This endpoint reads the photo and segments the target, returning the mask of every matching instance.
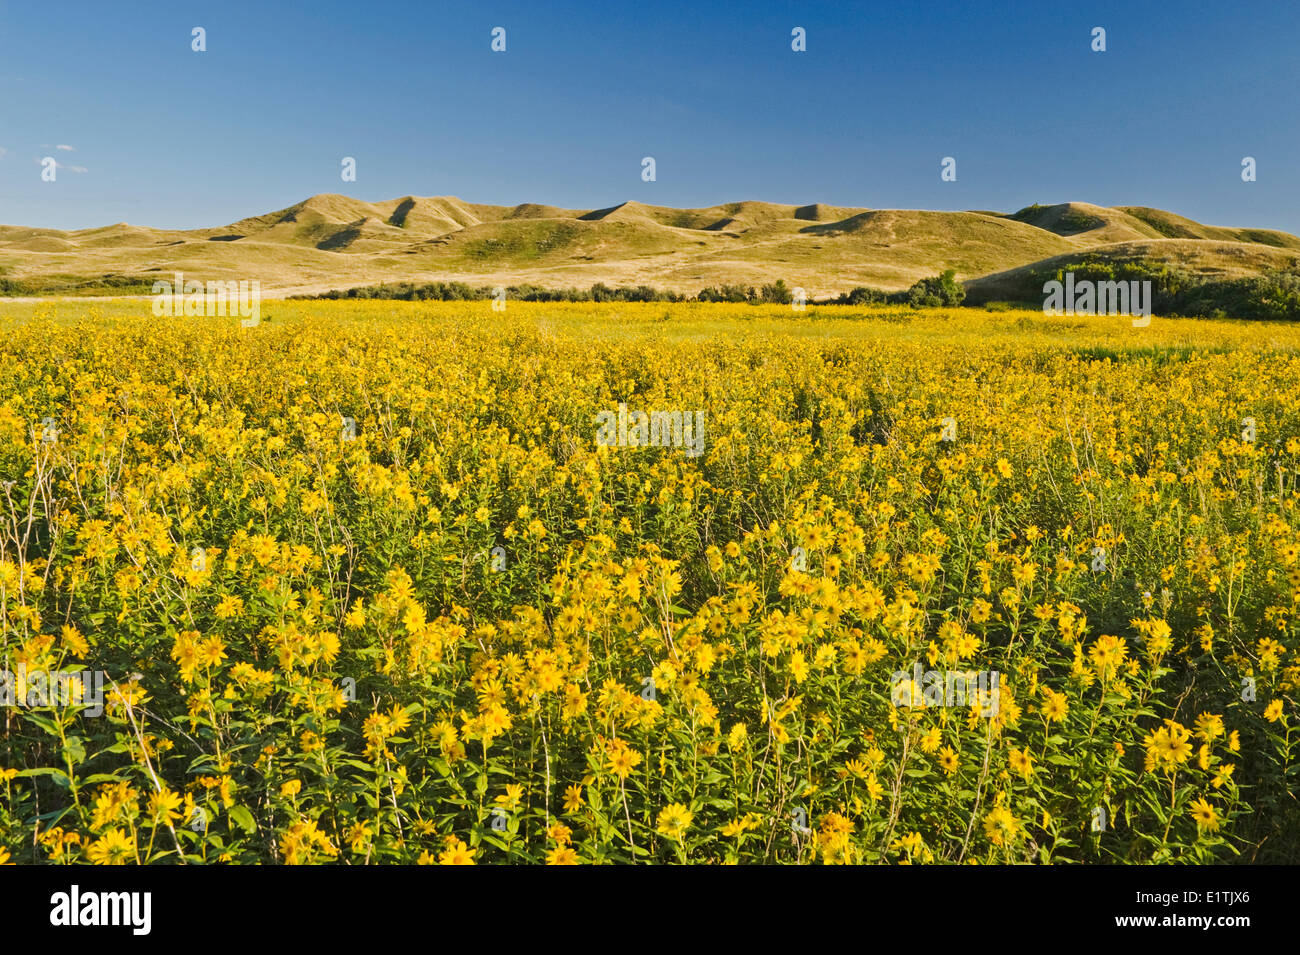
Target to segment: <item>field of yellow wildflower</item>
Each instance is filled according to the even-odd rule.
[[[1186,862],[1300,862],[1297,602],[1300,598],[1300,330],[1247,323],[1047,317],[1037,313],[886,309],[564,304],[268,302],[256,328],[223,318],[155,319],[146,302],[11,304],[0,309],[0,694],[0,861],[69,863]],[[635,446],[637,413],[683,416],[699,445]]]

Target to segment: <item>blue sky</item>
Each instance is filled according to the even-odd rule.
[[[669,206],[703,206],[744,199],[873,207],[1015,210],[1033,202],[1077,201],[1163,207],[1211,224],[1279,228],[1300,233],[1300,4],[1294,0],[1033,2],[683,3],[429,2],[67,2],[0,1],[0,222],[67,229],[123,221],[172,229],[221,225],[328,191],[376,200],[407,195],[455,195],[473,202],[595,208],[631,199]],[[39,159],[49,154],[61,164],[55,183],[41,182]],[[940,160],[957,158],[957,182],[940,181]],[[343,156],[357,158],[357,182],[339,179]],[[1258,181],[1241,182],[1243,156],[1257,159]],[[641,181],[641,157],[656,157],[657,181]],[[794,26],[807,29],[807,53],[789,48]],[[1107,29],[1107,52],[1089,49],[1094,26]],[[492,53],[490,32],[505,26],[508,49]],[[195,25],[207,30],[207,52],[190,50]]]

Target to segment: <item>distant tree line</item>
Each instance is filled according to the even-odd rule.
[[[507,298],[513,301],[560,302],[683,302],[688,301],[757,304],[792,304],[795,290],[780,279],[760,287],[728,284],[704,288],[695,296],[657,289],[645,285],[612,287],[600,282],[585,290],[574,288],[549,289],[533,285],[514,285],[506,288]],[[487,286],[474,287],[458,281],[436,281],[425,283],[396,283],[336,290],[310,295],[292,296],[299,299],[367,299],[456,301],[492,299],[496,290]],[[907,290],[895,293],[862,286],[835,298],[812,301],[808,304],[899,304],[923,307],[955,306],[961,303],[965,295],[964,289],[955,279],[955,270],[948,270],[941,275],[919,281]]]
[[[0,297],[89,294],[108,295],[138,295],[151,293],[154,279],[150,278],[112,274],[106,274],[99,276],[49,275],[15,279],[0,277]]]
[[[789,288],[783,280],[778,279],[775,283],[767,284],[758,289],[752,286],[731,285],[725,284],[715,287],[704,288],[695,298],[697,302],[723,302],[757,304],[789,304],[793,302],[793,289]]]
[[[955,270],[949,269],[940,275],[920,280],[904,291],[891,292],[869,287],[858,287],[831,300],[826,304],[857,305],[886,304],[905,305],[918,308],[933,307],[954,307],[962,304],[966,295],[964,287],[955,280]]]
[[[313,295],[291,296],[300,299],[364,299],[456,301],[461,300],[487,300],[494,297],[496,289],[486,286],[474,287],[460,281],[436,281],[427,283],[396,283],[336,290]],[[527,284],[506,287],[507,299],[515,301],[556,302],[675,302],[690,301],[690,295],[657,289],[645,285],[612,287],[603,283],[597,283],[588,289],[566,288],[553,289]]]

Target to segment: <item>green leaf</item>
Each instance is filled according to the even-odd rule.
[[[191,761],[186,771],[187,775],[203,772],[209,774],[217,772],[216,767],[212,760],[211,756],[203,754]]]
[[[60,735],[60,728],[54,721],[47,717],[41,716],[31,712],[27,712],[23,714],[26,721],[30,722],[41,728],[51,735],[56,737]]]
[[[247,833],[252,834],[256,831],[256,823],[252,814],[247,807],[241,805],[233,807],[228,814],[231,820]]]
[[[72,782],[65,771],[56,768],[48,767],[42,767],[23,770],[17,774],[21,777],[33,777],[47,775],[52,777],[56,784],[64,788],[70,788]]]

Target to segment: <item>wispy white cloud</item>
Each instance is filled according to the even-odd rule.
[[[86,167],[74,165],[68,165],[54,161],[54,167],[58,170],[62,170],[73,173],[85,173],[89,170]],[[44,157],[44,159],[37,159],[36,162],[43,164],[45,160],[53,157]]]
[[[66,151],[75,151],[73,146],[69,145],[60,144],[55,146],[55,150]]]
[[[7,151],[4,147],[0,147],[0,158],[2,158],[6,155]]]

